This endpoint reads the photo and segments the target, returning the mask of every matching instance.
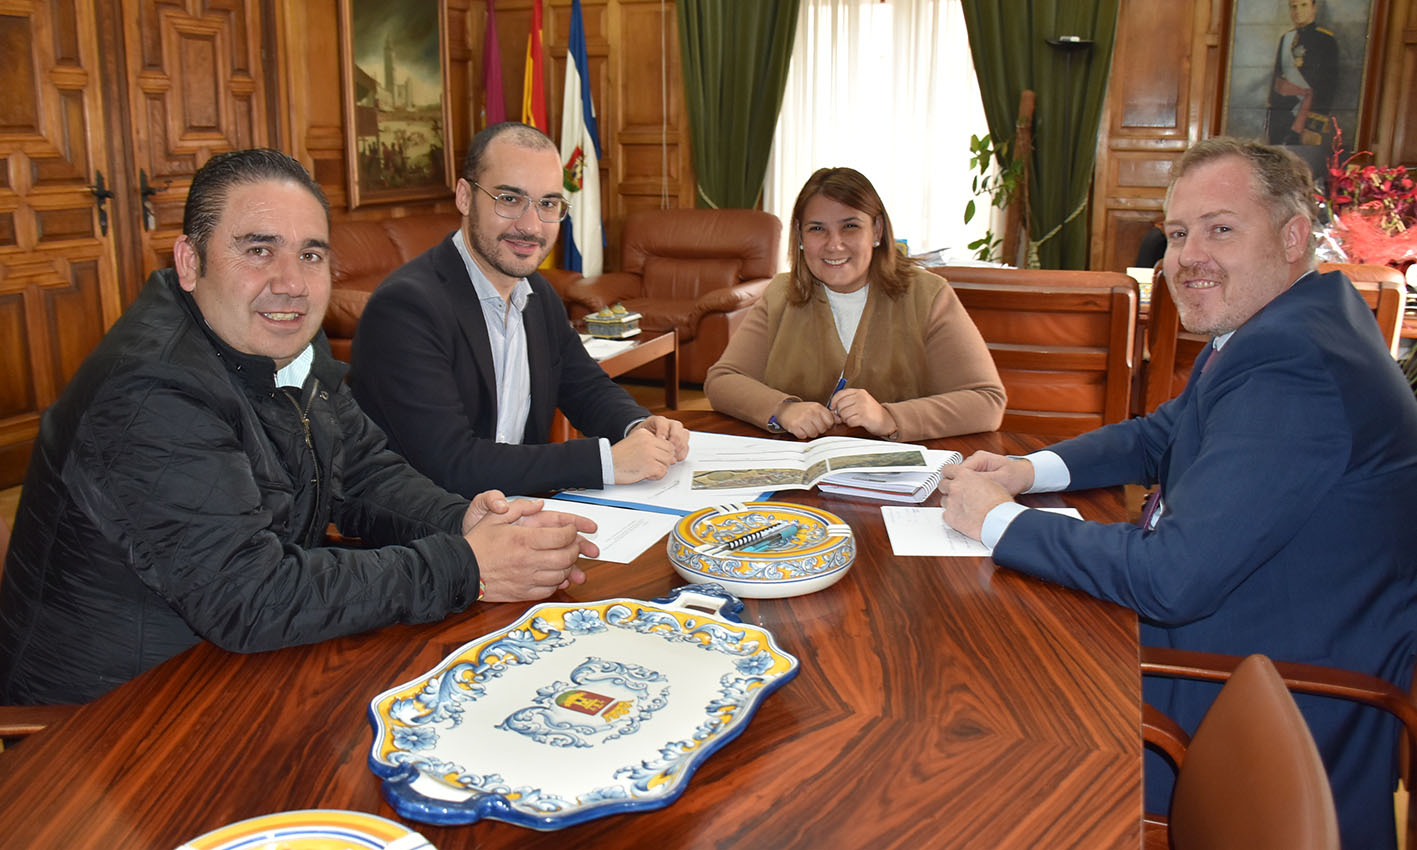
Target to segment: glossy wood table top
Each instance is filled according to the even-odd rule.
[[[1134,848],[1140,845],[1141,790],[1140,691],[1136,618],[1124,609],[996,567],[984,558],[895,558],[876,505],[790,490],[785,498],[823,507],[844,517],[858,536],[858,557],[847,577],[823,592],[787,600],[745,600],[744,621],[763,625],[802,663],[799,676],[768,697],[742,734],[704,761],[677,802],[657,811],[609,816],[557,832],[537,832],[492,821],[448,828],[409,823],[440,848],[726,848],[1043,847]],[[241,656],[201,644],[0,755],[0,845],[27,848],[170,848],[226,823],[275,811],[308,808],[354,809],[397,819],[366,763],[372,738],[365,710],[382,690],[420,676],[463,643],[515,621],[526,604],[479,605],[434,625],[404,626],[277,652]],[[657,544],[630,565],[592,563],[587,582],[556,598],[587,601],[623,595],[651,599],[682,583]],[[942,448],[1020,452],[1044,446],[1049,440],[989,433],[935,442]],[[1124,514],[1118,492],[1094,491],[1065,497],[1089,519],[1118,520]],[[711,413],[679,412],[692,429],[759,433]]]

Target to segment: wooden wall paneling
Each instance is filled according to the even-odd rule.
[[[134,126],[133,169],[145,173],[151,187],[159,190],[149,198],[146,226],[140,232],[143,275],[171,265],[171,246],[181,232],[182,211],[193,173],[215,153],[271,144],[264,90],[257,78],[263,74],[261,14],[259,0],[210,0],[200,5],[177,0],[122,0],[126,68]]]
[[[305,164],[325,192],[335,216],[347,206],[340,66],[340,46],[336,0],[311,0],[311,2],[284,4],[281,48],[282,64],[288,67],[289,88],[286,92],[287,125],[291,127],[292,145],[289,152]]]
[[[475,74],[480,74],[482,43],[469,41],[470,24],[469,19],[475,16],[473,0],[446,0],[446,25],[448,34],[449,90],[444,95],[450,99],[451,122],[446,143],[450,145],[454,156],[454,173],[460,171],[463,156],[475,130],[475,114],[472,93],[472,81]],[[437,211],[455,210],[451,189],[445,199],[420,205],[419,211]]]
[[[1196,6],[1209,0],[1179,3],[1174,0],[1122,0],[1106,105],[1099,135],[1092,218],[1093,243],[1089,263],[1092,268],[1120,271],[1133,264],[1141,241],[1153,221],[1159,220],[1171,164],[1194,139],[1198,111],[1193,101],[1194,62],[1192,34],[1196,23]]]
[[[612,27],[617,47],[611,69],[616,120],[613,153],[621,172],[612,196],[615,234],[627,213],[637,210],[696,206],[688,120],[683,94],[683,83],[676,8],[672,3],[661,4],[655,0],[620,0]]]
[[[1383,88],[1379,98],[1377,124],[1372,149],[1378,162],[1417,168],[1417,0],[1392,0],[1386,37],[1386,53],[1382,72]]]
[[[101,170],[109,180],[113,172],[103,143],[104,122],[95,12],[92,0],[56,0],[50,3],[8,4],[0,14],[0,53],[12,60],[0,66],[0,264],[0,442],[0,488],[21,481],[41,413],[52,401],[121,310],[113,238],[102,234],[90,185]]]

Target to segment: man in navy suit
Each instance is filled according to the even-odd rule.
[[[1417,402],[1385,346],[1369,309],[1344,276],[1315,272],[1312,187],[1309,171],[1290,151],[1253,142],[1211,138],[1195,146],[1180,161],[1167,197],[1165,273],[1185,329],[1214,337],[1182,395],[1147,416],[1100,429],[1020,459],[980,452],[945,473],[945,520],[953,527],[993,545],[995,562],[1136,609],[1144,644],[1329,665],[1379,675],[1406,691],[1412,677],[1417,615],[1417,528],[1408,505],[1417,488]],[[1343,701],[1300,696],[1301,706],[1331,775],[1345,847],[1394,847],[1395,723],[1380,712]],[[1015,493],[1110,486],[1125,483],[1160,484],[1139,525],[1087,523],[1020,506],[1011,499]],[[1214,685],[1147,678],[1144,697],[1193,732],[1215,694]],[[1148,811],[1166,810],[1170,770],[1147,763]]]
[[[455,196],[462,226],[442,242],[392,273],[375,291],[362,314],[353,345],[350,382],[360,406],[386,433],[391,447],[422,472],[449,490],[468,494],[494,488],[510,493],[532,493],[568,487],[593,488],[660,477],[687,454],[687,433],[680,422],[652,415],[612,381],[586,352],[556,292],[536,270],[550,252],[567,209],[558,147],[539,130],[519,123],[504,123],[485,129],[473,138]],[[553,413],[559,406],[574,427],[591,437],[548,445]]]

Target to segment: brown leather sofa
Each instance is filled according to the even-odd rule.
[[[672,209],[631,212],[623,227],[620,271],[566,283],[555,282],[573,320],[616,303],[641,314],[640,327],[647,331],[674,331],[678,332],[680,380],[702,384],[708,368],[721,356],[730,336],[759,298],[777,269],[781,223],[775,215],[757,210]]]
[[[323,324],[334,356],[347,362],[350,356],[352,341],[359,319],[371,293],[389,273],[439,242],[459,225],[460,217],[456,212],[413,215],[401,218],[365,221],[340,221],[331,223],[331,266],[332,288],[330,303]]]

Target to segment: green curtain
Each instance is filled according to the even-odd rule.
[[[1032,238],[1040,267],[1082,269],[1088,264],[1088,205],[1097,140],[1115,38],[1119,0],[963,0],[967,29],[990,132],[996,140],[1012,140],[1021,91],[1033,89],[1037,97],[1034,125],[1034,152],[1030,166],[1030,210]],[[1048,40],[1071,35],[1093,42],[1091,46],[1050,44]]]
[[[715,208],[755,208],[760,202],[769,156],[792,51],[799,6],[798,0],[677,0],[684,82],[697,187],[697,206]]]

